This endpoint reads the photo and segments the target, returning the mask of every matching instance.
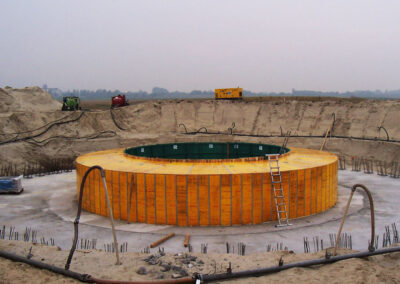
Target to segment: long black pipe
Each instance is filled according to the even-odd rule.
[[[199,274],[195,277],[200,280],[204,282],[208,282],[224,280],[236,278],[247,277],[255,277],[278,272],[292,268],[299,267],[307,267],[317,265],[334,263],[335,262],[352,258],[362,258],[387,253],[400,252],[400,247],[393,247],[384,249],[376,250],[372,252],[368,251],[336,256],[329,256],[323,259],[318,259],[292,263],[258,269],[241,271],[237,272],[225,273],[210,275]]]
[[[93,166],[88,169],[83,177],[80,187],[79,197],[78,202],[78,209],[76,218],[74,222],[74,237],[72,246],[66,263],[65,268],[67,270],[69,269],[70,265],[74,252],[75,251],[78,238],[78,229],[80,217],[82,209],[82,204],[84,185],[86,180],[89,173],[93,170],[97,169],[100,171],[101,177],[105,177],[105,173],[103,169],[100,166],[96,165],[97,166]]]
[[[91,280],[91,276],[87,274],[82,274],[68,270],[45,263],[31,259],[30,259],[10,253],[6,252],[0,250],[0,257],[6,258],[11,260],[13,261],[22,262],[33,266],[41,269],[45,269],[68,277],[76,279],[83,282],[93,283],[93,280]]]
[[[194,132],[189,132],[181,133],[179,134],[192,135],[202,134],[215,135],[230,135],[237,136],[250,137],[269,138],[278,137],[276,138],[282,137],[286,137],[283,135],[275,135],[271,134],[269,135],[257,134],[235,133],[231,133],[233,134],[222,132],[210,132],[208,131],[204,132],[198,131],[192,131]],[[351,139],[355,140],[374,141],[390,142],[395,143],[400,143],[400,140],[396,140],[392,139],[388,140],[374,138],[362,137],[345,136],[339,135],[333,135],[329,137],[332,138]],[[291,138],[324,138],[324,136],[322,135],[291,135]]]
[[[307,267],[317,265],[334,263],[335,262],[352,258],[362,258],[377,255],[396,252],[400,252],[400,247],[393,247],[384,249],[376,250],[372,252],[368,251],[336,256],[328,256],[324,259],[311,260],[286,264],[270,267],[252,270],[248,270],[236,272],[208,275],[200,274],[196,275],[196,278],[204,282],[208,282],[231,279],[245,277],[255,277],[278,272],[292,268],[299,267]],[[144,283],[135,281],[129,282],[97,279],[87,274],[82,274],[68,270],[38,261],[30,259],[6,252],[0,250],[0,257],[6,258],[11,260],[25,263],[41,269],[45,269],[83,282],[92,283]],[[195,282],[195,279],[184,278],[180,281],[176,281],[173,283],[191,283]],[[169,281],[161,281],[152,282],[155,283],[172,283]]]
[[[378,131],[380,131],[380,129],[383,129],[385,132],[387,137],[387,141],[390,141],[388,132],[387,131],[383,126],[379,126],[381,127],[378,127]]]

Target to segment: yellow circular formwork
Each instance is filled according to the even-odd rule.
[[[116,219],[127,220],[129,211],[129,221],[142,223],[185,226],[195,226],[255,224],[277,220],[276,208],[273,194],[268,160],[257,159],[205,160],[170,160],[127,156],[122,148],[84,154],[76,159],[78,195],[82,178],[90,166],[99,165],[105,170],[107,186],[112,204],[113,215]],[[337,156],[326,152],[292,147],[290,152],[278,159],[282,176],[282,183],[289,219],[303,217],[322,212],[335,205],[337,198]],[[83,209],[99,215],[108,216],[104,190],[99,171],[93,171],[89,174],[84,188],[83,201]]]

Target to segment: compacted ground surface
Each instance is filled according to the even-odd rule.
[[[399,226],[398,217],[400,212],[396,200],[398,200],[400,180],[376,175],[367,175],[359,172],[339,171],[339,200],[336,206],[324,213],[291,221],[293,225],[287,228],[275,228],[273,222],[255,226],[211,227],[190,228],[170,226],[158,226],[143,224],[128,224],[117,220],[117,236],[120,244],[127,243],[127,252],[120,253],[123,265],[115,265],[115,255],[106,247],[111,245],[112,239],[109,221],[107,218],[84,212],[81,218],[80,237],[83,241],[97,239],[96,249],[82,249],[81,241],[72,262],[71,270],[92,275],[99,278],[126,280],[155,279],[170,279],[196,273],[212,274],[225,272],[230,263],[234,271],[272,266],[276,265],[282,256],[285,263],[324,257],[325,251],[317,251],[313,238],[317,237],[324,242],[324,250],[332,246],[328,234],[337,232],[351,186],[356,183],[363,183],[371,189],[375,202],[376,226],[379,243],[377,245],[380,249],[385,226],[394,223]],[[5,240],[0,240],[0,249],[25,256],[31,253],[34,259],[62,267],[64,266],[72,242],[73,232],[73,222],[77,208],[76,203],[75,172],[23,179],[25,190],[22,195],[2,196],[0,207],[0,225],[6,225]],[[376,283],[380,282],[397,283],[400,275],[395,267],[399,265],[400,253],[343,261],[333,264],[311,268],[297,268],[267,276],[256,278],[248,278],[230,281],[241,283],[261,283],[279,281],[282,277],[290,283],[317,283],[324,281],[335,283]],[[368,201],[365,194],[356,192],[344,228],[345,233],[352,236],[352,249],[359,251],[366,251],[370,235],[370,219]],[[24,283],[34,269],[24,264],[20,264],[0,258],[0,275],[5,283]],[[39,271],[30,280],[34,283],[41,283],[50,281],[67,282],[75,281],[44,271]],[[148,253],[143,253],[149,244],[174,231],[177,235],[159,246],[165,253],[160,253],[159,248],[150,249]],[[26,228],[36,231],[35,241],[22,241]],[[191,234],[190,242],[193,248],[192,253],[182,246],[186,234]],[[19,233],[19,241],[8,241],[10,227]],[[240,241],[246,245],[246,255],[242,256],[237,254]],[[309,239],[310,253],[304,254],[304,236]],[[207,254],[201,254],[201,244],[208,244]],[[226,242],[234,249],[234,253],[226,254]],[[351,253],[351,249],[340,249],[339,254]],[[283,251],[267,252],[268,245],[271,250],[281,249],[281,244]]]

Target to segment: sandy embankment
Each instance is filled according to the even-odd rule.
[[[79,250],[75,253],[70,270],[75,272],[86,273],[98,278],[118,280],[154,280],[158,277],[164,279],[172,279],[171,276],[176,273],[173,266],[184,268],[190,276],[195,272],[211,274],[225,272],[231,262],[233,271],[261,268],[277,265],[281,255],[285,263],[296,262],[308,259],[324,258],[324,252],[309,254],[296,254],[288,252],[278,252],[260,253],[243,256],[232,254],[205,254],[193,253],[189,255],[181,255],[167,254],[157,259],[157,264],[151,265],[143,260],[151,255],[131,252],[121,254],[122,265],[115,266],[115,256],[111,253],[95,250]],[[361,259],[354,259],[342,261],[327,265],[307,268],[295,268],[266,276],[254,278],[243,278],[222,283],[276,283],[284,281],[286,283],[345,283],[353,284],[360,283],[400,283],[400,272],[398,268],[400,264],[400,253],[387,254]],[[73,283],[77,281],[46,271],[33,268],[28,265],[14,262],[0,258],[0,275],[1,283],[26,283],[27,279],[32,283]],[[68,255],[68,251],[61,251],[55,247],[50,247],[21,242],[0,240],[0,250],[11,252],[23,256],[27,256],[32,246],[33,259],[46,262],[63,268]],[[142,266],[147,271],[146,275],[141,275],[136,272]],[[350,253],[350,250],[339,250],[340,254]],[[168,265],[172,268],[166,272],[162,272]]]
[[[81,116],[81,112],[62,112],[60,103],[51,98],[49,94],[36,87],[21,89],[4,88],[0,90],[0,145],[1,149],[0,158],[3,162],[23,163],[27,161],[36,161],[44,158],[69,157],[93,151],[144,144],[180,141],[243,141],[281,144],[284,138],[245,137],[228,135],[229,130],[235,122],[234,133],[261,135],[279,135],[290,130],[293,135],[323,135],[332,123],[334,112],[336,118],[333,135],[372,138],[387,138],[384,130],[377,131],[379,126],[384,126],[390,138],[400,140],[400,101],[320,98],[283,99],[278,97],[262,100],[225,101],[207,100],[162,100],[137,102],[132,101],[130,106],[113,110],[115,120],[124,130],[119,129],[114,123],[109,110],[92,109]],[[400,148],[398,143],[389,143],[336,138],[328,141],[326,150],[350,156],[358,156],[390,162],[400,157]],[[303,138],[290,138],[288,146],[319,149],[323,138]],[[185,129],[179,124],[184,124],[188,131],[195,131],[203,127],[210,131],[223,133],[227,135],[184,135]],[[22,138],[26,139],[19,142],[1,144],[2,142]],[[55,121],[68,123],[54,124]]]

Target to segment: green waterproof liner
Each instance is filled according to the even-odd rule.
[[[281,151],[281,146],[267,144],[245,143],[232,143],[210,142],[204,142],[200,143],[175,143],[150,145],[128,148],[124,152],[129,155],[151,158],[172,159],[233,159],[264,156],[268,154],[277,154]],[[289,152],[290,148],[283,148],[281,154]]]

